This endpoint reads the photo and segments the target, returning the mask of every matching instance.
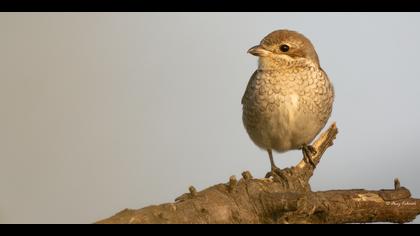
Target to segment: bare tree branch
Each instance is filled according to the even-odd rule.
[[[302,160],[299,164],[294,167],[281,170],[279,174],[270,174],[270,178],[254,179],[248,171],[242,173],[242,177],[239,181],[232,175],[227,183],[215,185],[199,192],[193,186],[189,187],[189,192],[177,198],[174,203],[168,203],[144,208],[137,210],[131,210],[127,209],[107,219],[96,222],[101,224],[130,223],[225,223],[229,224],[234,223],[354,223],[387,222],[403,223],[413,221],[420,212],[420,199],[411,198],[409,190],[400,186],[399,179],[394,180],[395,189],[374,191],[362,190],[336,190],[317,192],[312,192],[309,183],[314,171],[314,166]],[[313,164],[318,165],[324,152],[332,145],[338,131],[334,122],[312,145],[316,150],[316,154],[312,158]]]

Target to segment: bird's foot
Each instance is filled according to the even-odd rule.
[[[290,176],[293,175],[292,171],[294,171],[290,168],[281,169],[276,167],[277,168],[272,168],[272,170],[266,174],[265,178],[269,178],[271,177],[276,182],[280,182],[287,181]]]
[[[312,156],[315,155],[316,155],[317,151],[312,145],[303,145],[302,147],[302,151],[304,158],[305,162],[312,165],[312,166],[315,170],[316,166],[315,163],[313,161]]]
[[[272,166],[271,169],[271,171],[266,174],[265,178],[268,178],[273,176],[277,176],[281,175],[281,169],[275,166]]]
[[[271,177],[278,178],[278,177],[282,178],[286,177],[283,175],[288,172],[290,168],[281,169],[275,166],[274,165],[271,169],[271,171],[266,174],[265,178],[267,178]]]

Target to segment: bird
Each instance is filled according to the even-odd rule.
[[[292,150],[302,150],[305,162],[315,166],[311,157],[316,153],[316,149],[310,144],[325,126],[331,114],[335,95],[334,88],[325,71],[321,68],[318,55],[311,41],[302,34],[296,31],[281,28],[270,33],[263,38],[259,44],[249,49],[248,53],[258,57],[258,67],[250,78],[241,101],[242,105],[242,118],[243,124],[250,138],[256,146],[268,152],[271,166],[271,173],[279,173],[280,169],[275,164],[273,157],[273,151],[280,153]]]

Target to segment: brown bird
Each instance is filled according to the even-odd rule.
[[[283,152],[296,149],[302,149],[306,161],[314,165],[310,156],[317,152],[310,144],[326,124],[331,114],[334,97],[334,89],[324,70],[320,66],[318,56],[311,42],[304,36],[298,32],[286,30],[278,30],[269,34],[257,45],[247,51],[252,54],[259,57],[258,68],[253,74],[250,79],[242,99],[243,109],[243,123],[251,139],[258,147],[267,150],[270,160],[272,173],[279,171],[274,162],[272,151]]]

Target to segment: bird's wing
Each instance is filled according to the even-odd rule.
[[[241,100],[241,104],[244,104],[245,101],[249,95],[250,91],[250,89],[251,85],[256,78],[257,76],[258,70],[256,70],[252,75],[248,82],[247,87],[243,96]]]
[[[335,90],[333,85],[329,79],[328,75],[327,74],[321,67],[320,69],[325,77],[327,78],[327,80],[329,83],[330,88],[332,92],[332,99],[334,99],[335,95]]]

